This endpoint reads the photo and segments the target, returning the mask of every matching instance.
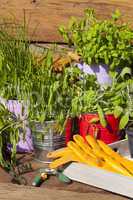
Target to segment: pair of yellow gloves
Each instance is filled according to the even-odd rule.
[[[78,162],[86,164],[93,167],[97,167],[106,170],[122,174],[126,176],[132,176],[133,178],[133,162],[126,159],[119,154],[114,151],[107,145],[102,141],[100,140],[96,140],[93,136],[89,135],[86,136],[86,141],[79,135],[78,134],[73,136],[73,141],[69,141],[66,148],[64,148],[51,152],[47,154],[47,157],[50,158],[55,159],[50,163],[49,167],[54,169],[60,166],[70,162]]]

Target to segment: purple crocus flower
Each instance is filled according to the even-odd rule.
[[[20,131],[19,136],[19,141],[17,145],[17,152],[32,152],[33,150],[33,144],[32,139],[31,130],[28,126],[28,121],[26,120],[27,116],[27,108],[25,105],[23,109],[23,103],[20,102],[16,100],[10,100],[6,101],[6,100],[0,97],[0,103],[4,104],[8,109],[11,112],[15,115],[15,117],[19,118],[24,121],[23,122],[26,128],[25,129],[26,133],[25,136],[25,140],[23,140],[23,135],[22,131]],[[10,146],[9,144],[9,148],[10,150]]]
[[[112,84],[112,80],[108,73],[108,66],[106,65],[101,64],[97,65],[88,65],[84,63],[83,64],[77,63],[76,66],[82,71],[87,74],[94,75],[96,76],[97,80],[98,83],[102,86],[110,85]]]

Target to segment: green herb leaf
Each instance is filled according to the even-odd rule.
[[[122,73],[121,71],[120,75],[123,79],[126,74],[131,75],[132,71],[131,73],[131,68],[127,67],[125,67],[124,69],[123,67]]]
[[[121,17],[121,13],[118,8],[112,15],[112,19],[116,21],[117,20]]]
[[[105,119],[103,111],[101,107],[99,106],[101,105],[97,105],[99,118],[101,123],[103,127],[106,127],[107,125],[106,119]]]
[[[99,118],[97,117],[92,118],[89,122],[90,123],[95,123],[99,122]]]
[[[120,121],[119,128],[120,130],[125,128],[128,123],[129,119],[129,114],[127,113],[124,115],[123,115]]]
[[[116,106],[114,109],[114,115],[116,118],[120,117],[121,113],[122,115],[123,109],[123,108],[119,106]]]

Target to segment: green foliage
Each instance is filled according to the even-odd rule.
[[[78,91],[75,96],[74,92],[73,95],[71,103],[71,110],[70,112],[72,117],[79,116],[80,114],[87,113],[98,113],[99,115],[100,120],[101,124],[105,127],[106,125],[105,114],[113,114],[116,118],[120,117],[120,129],[124,129],[128,122],[133,116],[133,97],[131,94],[131,89],[133,86],[133,80],[131,79],[122,81],[122,77],[124,73],[123,71],[119,76],[115,74],[113,78],[113,81],[112,85],[101,89],[97,83],[97,82],[92,79],[90,75],[86,76],[82,85],[79,85]],[[89,80],[89,84],[87,84],[88,79]],[[86,84],[88,85],[86,88]]]
[[[121,12],[117,9],[112,15],[112,19],[114,20],[118,20],[121,16]]]
[[[19,129],[23,127],[22,122],[21,120],[17,119],[14,118],[13,114],[8,111],[4,106],[3,104],[0,104],[0,165],[4,166],[3,167],[7,166],[8,162],[11,162],[11,164],[15,164],[16,160],[16,146],[19,140]],[[8,152],[8,147],[10,144],[11,152]],[[11,154],[9,159],[8,154]]]
[[[97,104],[97,109],[100,120],[102,126],[105,127],[107,126],[107,122],[106,122],[102,108],[98,105]]]
[[[0,83],[0,92],[1,96],[7,99],[21,99],[22,101],[21,94],[26,94],[30,86],[30,79],[32,72],[32,67],[34,63],[33,58],[33,57],[30,52],[29,45],[30,45],[26,37],[26,31],[24,27],[16,26],[15,28],[11,26],[10,29],[6,27],[0,27],[0,74],[1,78]],[[15,36],[13,35],[13,31],[15,32]]]
[[[107,113],[110,114],[114,114],[115,116],[120,118],[120,129],[122,129],[126,126],[128,122],[133,116],[133,95],[131,94],[131,90],[133,83],[132,79],[127,80],[132,77],[133,51],[132,41],[133,39],[133,31],[128,24],[123,23],[121,20],[121,14],[119,10],[115,11],[110,19],[102,20],[98,20],[95,16],[94,9],[86,9],[83,18],[79,20],[74,18],[71,19],[67,28],[62,26],[59,29],[60,34],[62,35],[64,39],[70,46],[74,46],[76,52],[80,55],[82,60],[86,63],[90,65],[99,64],[105,64],[109,66],[109,72],[111,77],[113,81],[112,86],[104,87],[102,91],[97,83],[93,80],[91,84],[89,83],[87,88],[85,85],[90,76],[84,77],[85,81],[81,84],[84,84],[78,88],[79,92],[72,97],[71,108],[71,116],[77,116],[83,113],[87,113],[91,112],[94,113],[98,112],[102,126],[106,126],[106,122],[103,116]],[[116,70],[120,72],[121,70],[121,73],[116,72]]]
[[[124,129],[128,123],[129,121],[129,113],[127,113],[123,116],[122,117],[120,121],[119,127],[120,129]]]
[[[24,103],[28,101],[28,97],[31,91],[32,85],[32,78],[34,71],[34,60],[29,48],[29,42],[26,37],[26,31],[24,27],[12,25],[9,27],[3,25],[0,28],[0,85],[0,97],[1,97],[7,100],[11,99],[11,100],[15,99],[23,101]],[[11,154],[9,160],[13,164],[15,163],[16,153],[16,146],[19,140],[19,135],[20,127],[25,136],[24,123],[20,119],[16,119],[13,114],[12,114],[5,108],[0,104],[0,163],[2,166],[6,165],[7,151],[7,147],[9,143],[12,147],[11,150]]]
[[[131,41],[133,37],[133,34],[130,28],[124,24],[116,24],[120,14],[118,11],[111,17],[113,19],[101,21],[96,19],[93,9],[86,9],[84,19],[78,20],[73,18],[69,25],[68,31],[63,27],[59,28],[61,33],[69,44],[70,45],[74,44],[75,49],[81,56],[84,61],[89,64],[100,63],[108,64],[111,70],[119,66],[123,69],[120,75],[114,71],[109,72],[113,81],[112,85],[101,89],[94,76],[82,73],[79,69],[72,65],[67,68],[66,67],[62,73],[57,73],[53,71],[53,52],[45,49],[42,62],[36,62],[30,51],[30,44],[26,37],[25,30],[21,29],[14,38],[6,29],[0,29],[0,74],[1,78],[0,83],[0,95],[7,99],[13,99],[22,100],[26,103],[28,103],[29,112],[28,117],[30,121],[35,121],[42,122],[50,120],[55,120],[63,128],[67,118],[78,116],[81,114],[90,112],[99,114],[101,124],[106,127],[105,113],[113,114],[117,117],[120,117],[120,128],[124,128],[127,124],[130,117],[133,117],[133,99],[131,95],[131,90],[133,82],[132,80],[126,80],[127,74],[129,77],[132,75],[131,70],[133,52],[132,51]],[[11,121],[11,124],[15,124],[14,126],[10,125],[10,129],[6,124],[4,130],[0,128],[8,140],[13,145],[12,152],[12,160],[14,160],[16,151],[15,149],[18,138],[18,123]],[[0,127],[4,127],[3,126],[3,120],[7,120],[4,124],[9,123],[4,113],[0,122]],[[1,135],[0,142],[2,148],[4,143]],[[3,162],[2,152],[0,161]]]
[[[57,73],[52,70],[53,60],[52,50],[48,50],[43,61],[40,66],[36,67],[34,71],[34,73],[32,77],[32,85],[30,95],[28,98],[29,100],[29,117],[31,121],[38,121],[43,123],[46,119],[46,121],[50,120],[54,120],[58,122],[63,126],[65,119],[65,118],[69,111],[69,97],[68,93],[69,89],[71,90],[68,79],[68,75],[65,70],[63,73]]]
[[[71,117],[79,116],[84,113],[99,113],[100,121],[103,126],[106,126],[105,114],[113,114],[121,119],[120,128],[126,127],[127,122],[124,123],[123,117],[127,112],[129,115],[130,118],[133,113],[133,101],[129,90],[133,84],[133,79],[127,79],[127,75],[131,76],[131,72],[128,68],[124,68],[120,74],[116,72],[111,72],[112,81],[112,85],[102,88],[98,84],[94,75],[89,75],[82,72],[76,67],[72,65],[67,68],[66,67],[62,73],[56,73],[52,71],[53,60],[52,57],[52,52],[48,51],[42,65],[38,67],[34,74],[32,81],[33,85],[30,98],[30,119],[42,122],[46,120],[53,120],[57,121],[62,128],[66,120],[66,118],[70,116]],[[33,95],[35,90],[35,96]]]
[[[106,64],[109,66],[110,70],[114,70],[118,67],[122,68],[127,67],[132,67],[133,59],[133,46],[132,48],[133,32],[131,28],[130,28],[128,24],[123,23],[119,20],[121,16],[120,12],[117,9],[116,12],[112,14],[112,18],[111,19],[103,20],[99,20],[95,17],[94,12],[95,11],[91,9],[87,9],[84,16],[82,20],[76,19],[71,19],[70,23],[68,27],[68,28],[63,27],[59,28],[59,31],[64,38],[65,42],[66,42],[70,45],[74,45],[75,49],[80,56],[81,54],[81,57],[85,63],[89,64],[97,64],[101,63]]]

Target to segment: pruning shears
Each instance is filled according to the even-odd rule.
[[[48,176],[52,175],[57,176],[58,180],[61,182],[69,184],[72,182],[71,179],[70,179],[66,176],[63,174],[63,169],[58,169],[58,170],[46,168],[43,168],[39,170],[41,174],[42,173],[46,173]]]

